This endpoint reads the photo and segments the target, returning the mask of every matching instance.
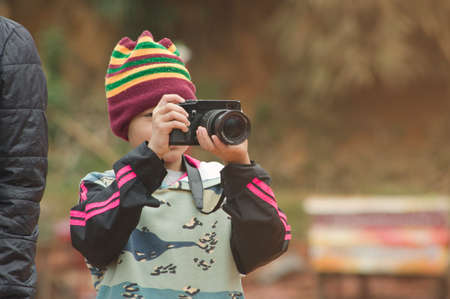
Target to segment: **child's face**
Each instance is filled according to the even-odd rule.
[[[152,134],[152,118],[151,114],[154,108],[150,108],[134,117],[131,121],[129,126],[128,133],[128,138],[130,145],[134,148],[141,144],[142,142],[151,140]],[[163,159],[165,163],[172,163],[176,162],[181,159],[182,154],[188,149],[188,146],[169,146],[169,152],[164,155]]]

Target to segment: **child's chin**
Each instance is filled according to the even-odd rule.
[[[185,147],[187,146],[175,145],[170,145],[169,147],[170,151],[179,151],[181,149],[187,148]]]
[[[175,153],[173,154],[178,153],[183,154],[188,148],[188,146],[180,145],[177,146],[173,145],[169,147],[169,153]]]
[[[169,149],[170,149],[168,153],[165,154],[164,160],[166,161],[170,159],[171,160],[175,160],[180,158],[182,154],[186,151],[188,147],[186,146],[170,146]]]

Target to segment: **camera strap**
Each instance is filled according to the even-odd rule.
[[[194,202],[197,208],[201,211],[203,208],[203,186],[200,174],[198,168],[192,166],[186,159],[184,155],[183,156],[183,160],[186,170],[187,173],[189,186],[191,190],[194,200]]]

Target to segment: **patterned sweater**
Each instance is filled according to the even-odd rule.
[[[195,207],[186,174],[171,186],[160,186],[166,172],[163,162],[143,143],[114,164],[114,169],[103,173],[95,172],[88,174],[80,183],[80,202],[70,210],[72,245],[86,257],[99,298],[243,298],[241,276],[273,260],[286,251],[290,237],[290,228],[286,221],[286,217],[277,206],[272,190],[269,186],[270,178],[264,170],[256,164],[248,165],[231,164],[224,167],[218,162],[200,162],[185,155],[187,162],[199,170],[203,186],[203,207],[201,211]]]

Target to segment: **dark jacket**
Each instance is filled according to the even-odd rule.
[[[0,16],[0,298],[33,298],[36,292],[35,288],[37,275],[34,262],[38,232],[38,221],[40,209],[39,203],[43,195],[47,171],[47,152],[48,148],[47,125],[45,111],[47,104],[47,94],[46,81],[34,42],[30,34],[22,25]]]
[[[71,209],[71,234],[73,246],[81,252],[93,266],[104,267],[117,258],[130,238],[131,232],[135,229],[140,217],[142,208],[146,206],[158,208],[160,204],[156,199],[149,198],[148,194],[153,194],[160,185],[166,173],[163,162],[149,148],[144,142],[115,163],[114,171],[118,179],[103,177],[97,173],[95,179],[82,180],[80,187],[80,203]],[[240,273],[246,274],[276,258],[286,251],[291,237],[291,232],[285,215],[278,207],[270,185],[270,177],[259,165],[254,163],[250,165],[229,164],[220,172],[222,185],[217,187],[216,194],[223,194],[226,200],[222,207],[225,212],[230,216],[232,233],[230,241],[231,249],[236,265]],[[120,177],[126,168],[129,172],[127,179]],[[110,185],[104,186],[98,182],[109,181]]]

